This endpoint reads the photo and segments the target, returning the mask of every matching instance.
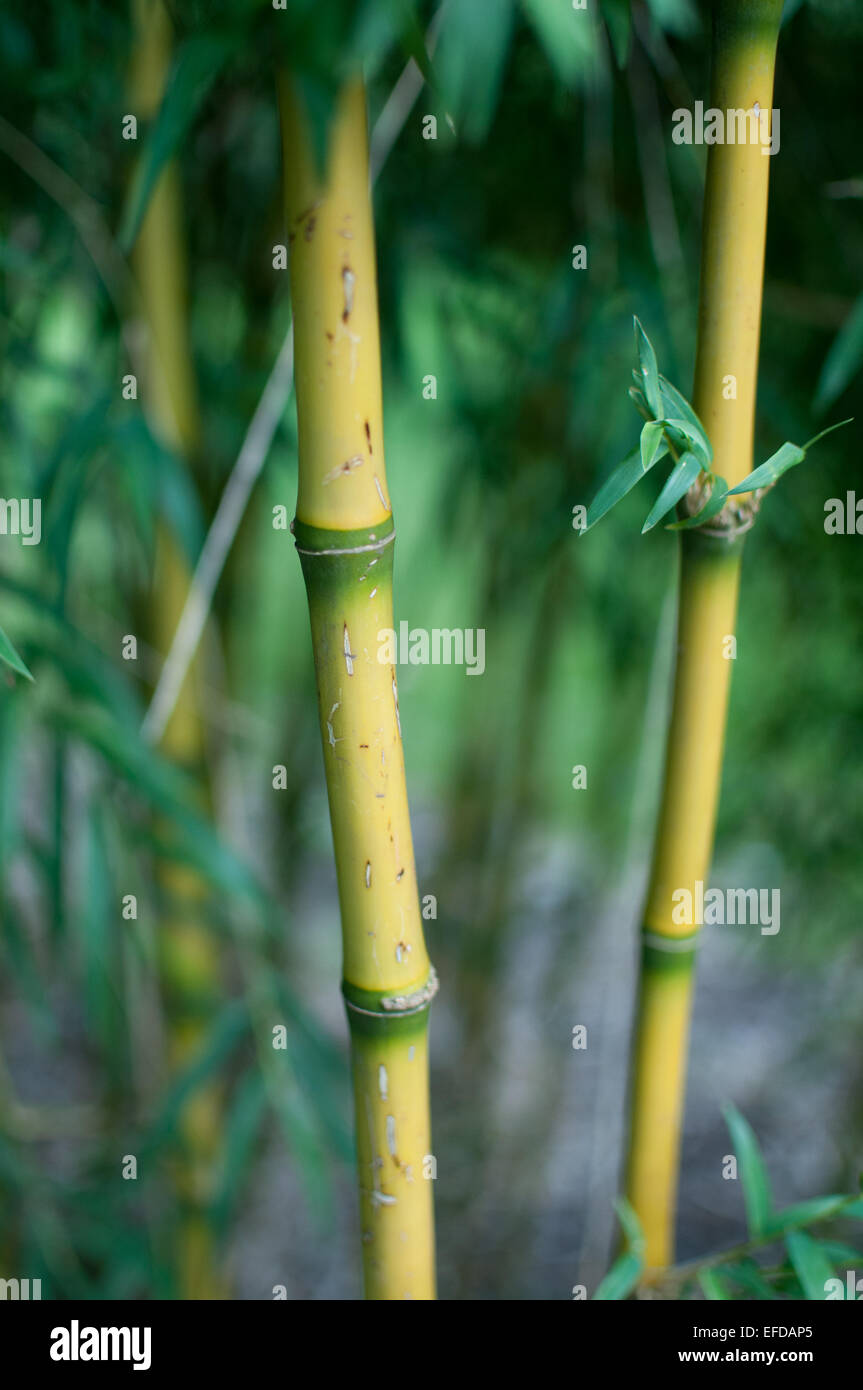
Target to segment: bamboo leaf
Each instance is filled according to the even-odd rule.
[[[660,27],[675,35],[683,37],[697,32],[699,25],[698,13],[691,0],[648,0],[648,6],[652,16]]]
[[[802,462],[806,455],[805,449],[786,441],[768,460],[757,468],[741,482],[728,491],[729,496],[751,491],[757,488],[769,486],[776,482],[786,471]]]
[[[763,1276],[759,1267],[754,1260],[746,1259],[734,1264],[723,1265],[723,1275],[761,1301],[773,1301],[775,1297],[774,1291]]]
[[[636,1213],[625,1199],[619,1199],[614,1205],[625,1236],[626,1248],[616,1260],[599,1285],[593,1297],[598,1301],[613,1301],[625,1299],[637,1284],[643,1270],[646,1242]]]
[[[693,436],[701,442],[709,462],[713,462],[713,449],[704,426],[688,401],[661,373],[659,378],[663,409],[663,414],[670,417],[677,417],[687,422],[693,432]]]
[[[710,459],[703,440],[697,430],[685,419],[673,417],[666,417],[664,421],[666,434],[674,449],[680,454],[687,452],[692,453],[698,460],[700,468],[706,472],[710,472]]]
[[[658,368],[655,352],[638,318],[634,317],[634,323],[641,378],[640,384],[648,404],[656,419],[662,416],[662,404]]]
[[[768,1231],[773,1214],[772,1201],[767,1173],[755,1135],[747,1121],[735,1107],[729,1105],[723,1111],[738,1161],[749,1232],[752,1237],[760,1237]]]
[[[601,9],[617,65],[620,69],[624,69],[628,59],[631,40],[631,15],[630,0],[601,0]]]
[[[715,474],[711,493],[707,501],[698,513],[683,520],[668,524],[666,529],[673,530],[685,530],[700,526],[717,514],[723,507],[728,494],[726,480]]]
[[[124,1005],[118,948],[119,940],[112,915],[111,897],[113,881],[108,843],[106,815],[95,801],[88,809],[85,850],[84,897],[79,910],[79,928],[84,966],[84,996],[88,1032],[101,1049],[106,1069],[117,1077],[122,1074],[124,1043]]]
[[[266,1112],[266,1092],[260,1071],[253,1069],[247,1073],[238,1086],[226,1121],[223,1146],[224,1160],[217,1193],[213,1204],[212,1217],[216,1230],[224,1234],[242,1191],[243,1178],[248,1169]]]
[[[629,1248],[635,1253],[643,1256],[646,1244],[645,1238],[637,1214],[626,1199],[620,1198],[615,1203],[615,1209],[624,1232]]]
[[[561,81],[568,86],[574,86],[590,69],[594,53],[594,28],[588,15],[577,11],[570,5],[556,0],[521,0],[527,18],[536,33]]]
[[[853,417],[849,417],[844,420],[827,427],[821,431],[811,439],[802,447],[804,452],[808,452],[812,447],[822,439],[833,432],[853,422]]]
[[[213,1022],[201,1046],[171,1085],[145,1137],[143,1146],[144,1152],[152,1152],[176,1135],[180,1113],[190,1097],[198,1091],[226,1061],[249,1030],[250,1026],[248,1007],[244,1001],[236,1000],[226,1004]]]
[[[854,1268],[858,1262],[863,1261],[863,1252],[843,1242],[827,1240],[822,1240],[820,1244],[822,1249],[831,1261],[834,1268],[838,1266],[848,1265]]]
[[[443,91],[459,132],[468,140],[478,142],[484,138],[492,120],[509,50],[515,12],[515,0],[459,0],[459,4],[448,5],[435,56],[436,68]]]
[[[661,419],[646,422],[642,429],[640,439],[640,448],[642,468],[645,473],[668,451],[668,445],[664,439],[665,421]]]
[[[683,454],[668,477],[642,528],[642,534],[653,528],[663,516],[669,512],[686,493],[701,473],[702,467],[700,460],[692,453],[688,452]]]
[[[863,365],[863,294],[857,300],[830,347],[817,383],[813,406],[815,412],[820,412],[831,404],[840,396]]]
[[[637,1285],[643,1268],[643,1262],[631,1252],[625,1252],[617,1259],[601,1282],[593,1296],[594,1301],[617,1301],[625,1299]]]
[[[634,487],[646,475],[642,463],[641,451],[638,447],[615,469],[600,489],[588,507],[586,522],[582,534],[588,530]]]
[[[426,35],[413,0],[399,0],[394,8],[397,18],[396,22],[400,40],[407,57],[412,58],[429,89],[438,100],[442,99],[437,73],[428,51]]]
[[[783,473],[802,462],[811,448],[822,439],[834,431],[852,422],[853,416],[825,428],[803,446],[799,446],[787,441],[772,456],[732,489],[728,495],[733,495],[762,487],[772,486]]]
[[[0,628],[0,660],[18,674],[33,682],[34,678],[2,628]]]
[[[800,1231],[787,1234],[785,1242],[790,1258],[808,1301],[821,1301],[825,1299],[827,1281],[833,1279],[833,1268],[831,1263],[817,1241],[805,1232]]]
[[[829,1219],[840,1212],[847,1200],[843,1195],[831,1195],[806,1200],[783,1209],[772,1218],[768,1225],[768,1231],[781,1235],[792,1228],[805,1226]]]
[[[730,1294],[725,1288],[718,1273],[710,1269],[704,1269],[698,1273],[698,1281],[707,1299],[713,1301],[730,1299]]]
[[[146,140],[141,159],[131,184],[121,221],[118,239],[121,249],[128,254],[135,241],[160,174],[177,149],[207,93],[236,46],[236,39],[226,34],[207,33],[190,36],[179,47],[158,114]]]
[[[135,833],[139,843],[149,843],[166,857],[197,867],[216,887],[261,902],[264,892],[251,869],[227,846],[207,819],[197,809],[193,802],[194,786],[186,776],[160,758],[132,732],[106,720],[101,712],[49,708],[45,713],[52,725],[85,741],[118,774],[172,821],[170,842],[150,835],[138,828]]]

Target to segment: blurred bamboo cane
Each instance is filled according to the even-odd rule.
[[[149,415],[167,448],[192,461],[200,449],[201,428],[188,327],[185,252],[179,167],[173,162],[163,170],[154,189],[134,247],[133,262],[148,332],[145,356],[147,376],[141,387],[148,398]],[[159,963],[167,1016],[170,1070],[181,1070],[201,1045],[219,997],[220,977],[219,955],[204,919],[209,889],[197,871],[161,861],[157,873],[164,914],[159,931]],[[219,1086],[211,1084],[199,1088],[182,1108],[179,1125],[182,1152],[175,1169],[177,1192],[183,1210],[178,1255],[178,1288],[183,1299],[212,1299],[223,1295],[206,1214],[212,1171],[220,1134],[221,1100]],[[160,106],[171,62],[173,31],[162,0],[134,0],[135,41],[130,79],[131,107],[139,120],[153,119]],[[167,651],[187,596],[191,568],[168,524],[159,521],[150,613],[155,647]],[[209,802],[202,723],[199,715],[198,672],[195,666],[188,673],[161,736],[160,749],[173,763],[192,772],[198,781],[202,805]]]

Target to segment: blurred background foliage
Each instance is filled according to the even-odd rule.
[[[124,9],[98,0],[40,11],[14,0],[0,14],[0,262],[0,491],[44,501],[41,545],[0,537],[0,621],[36,679],[0,675],[0,1273],[42,1279],[51,1298],[176,1297],[178,1112],[217,1078],[225,1109],[207,1216],[235,1298],[357,1296],[349,1102],[335,892],[302,580],[288,533],[272,527],[273,507],[294,508],[296,421],[288,404],[216,591],[200,696],[213,808],[204,811],[193,780],[146,744],[139,730],[164,654],[148,645],[144,618],[158,524],[170,526],[192,567],[291,319],[286,275],[272,268],[283,228],[274,67],[282,59],[298,70],[323,145],[330,99],[344,71],[365,64],[373,125],[413,53],[430,81],[405,110],[375,190],[390,485],[397,519],[396,617],[422,627],[485,627],[487,670],[481,680],[449,667],[403,667],[399,687],[422,892],[438,899],[428,945],[444,985],[431,1026],[442,1296],[565,1298],[579,1277],[595,1287],[612,1241],[635,937],[667,712],[675,541],[664,531],[639,538],[645,498],[629,499],[581,543],[570,519],[636,438],[628,387],[634,312],[646,324],[666,374],[688,393],[693,363],[704,149],[671,145],[671,111],[708,95],[704,6],[674,0],[602,1],[577,14],[556,0],[453,0],[441,9],[404,0],[171,3],[177,53],[163,121],[123,140],[134,30]],[[779,886],[783,926],[777,937],[717,927],[702,951],[681,1198],[680,1254],[690,1256],[739,1234],[739,1200],[720,1176],[723,1100],[749,1114],[785,1200],[854,1184],[863,1122],[858,1018],[863,1000],[860,852],[861,541],[823,532],[824,502],[858,485],[857,425],[832,436],[769,497],[748,543],[714,882]],[[863,406],[863,171],[856,120],[863,19],[853,0],[788,4],[776,79],[783,145],[772,166],[756,460]],[[205,440],[193,468],[152,434],[141,402],[122,398],[135,331],[127,257],[147,195],[145,166],[174,150],[182,173],[192,343]],[[207,886],[206,919],[223,969],[223,999],[198,1050],[178,1074],[165,1064],[166,1004],[158,985],[158,862],[192,865]],[[570,1048],[574,1024],[588,1025],[588,1051]],[[138,1157],[138,1180],[122,1180],[124,1154]],[[437,46],[429,69],[421,43],[429,25]],[[125,635],[138,635],[137,660],[122,659]],[[574,765],[587,766],[588,788],[572,790]],[[587,270],[572,269],[577,244],[587,247]]]

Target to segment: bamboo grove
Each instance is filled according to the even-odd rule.
[[[858,1024],[863,981],[856,930],[860,639],[853,467],[863,352],[858,147],[834,113],[855,96],[863,30],[849,0],[600,0],[582,7],[552,0],[232,1],[223,6],[97,0],[90,15],[0,18],[0,70],[11,97],[0,126],[9,207],[0,213],[3,460],[0,481],[0,1281],[40,1280],[51,1298],[205,1300],[584,1298],[602,1301],[831,1298],[860,1245]],[[708,896],[754,909],[752,917],[707,917]]]

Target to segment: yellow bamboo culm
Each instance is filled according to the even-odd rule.
[[[642,970],[634,1049],[627,1195],[645,1231],[647,1270],[659,1270],[673,1261],[675,1213],[697,925],[680,920],[672,894],[686,889],[696,901],[696,883],[705,884],[710,871],[731,672],[742,549],[742,531],[730,511],[704,528],[682,533],[677,659],[664,782],[644,923]],[[751,139],[752,123],[748,142],[715,144],[709,150],[705,199],[698,339],[693,404],[714,446],[714,471],[732,487],[751,473],[770,159],[763,142]],[[772,112],[774,63],[783,0],[720,0],[714,7],[712,106],[723,111]]]
[[[188,299],[180,172],[173,161],[162,171],[155,185],[134,247],[133,264],[147,326],[146,379],[139,385],[146,398],[148,418],[166,447],[191,460],[200,449],[201,428],[188,326]],[[202,1045],[220,990],[219,954],[203,920],[208,887],[195,870],[162,861],[158,874],[159,889],[169,914],[160,924],[157,952],[167,1014],[169,1068],[179,1072]],[[181,1109],[178,1125],[183,1153],[174,1175],[183,1213],[177,1257],[179,1291],[184,1300],[223,1298],[226,1289],[218,1272],[205,1212],[221,1128],[221,1094],[217,1084],[200,1087]],[[135,39],[130,80],[131,109],[140,122],[156,117],[169,73],[173,43],[171,24],[162,0],[133,0]],[[161,521],[157,529],[151,620],[154,645],[163,654],[169,650],[188,592],[191,569],[171,529]],[[203,730],[199,712],[199,671],[193,662],[162,737],[159,749],[173,762],[200,780],[202,805],[207,804]]]
[[[382,655],[379,636],[393,627],[392,588],[393,523],[384,465],[376,267],[369,185],[365,89],[358,79],[342,90],[329,128],[325,169],[318,169],[306,114],[288,77],[280,85],[294,334],[299,443],[299,487],[294,533],[307,587],[343,937],[343,988],[351,1036],[365,1296],[377,1300],[434,1299],[433,1156],[431,1152],[427,1043],[428,1008],[437,986],[424,943],[409,818],[395,668]]]

